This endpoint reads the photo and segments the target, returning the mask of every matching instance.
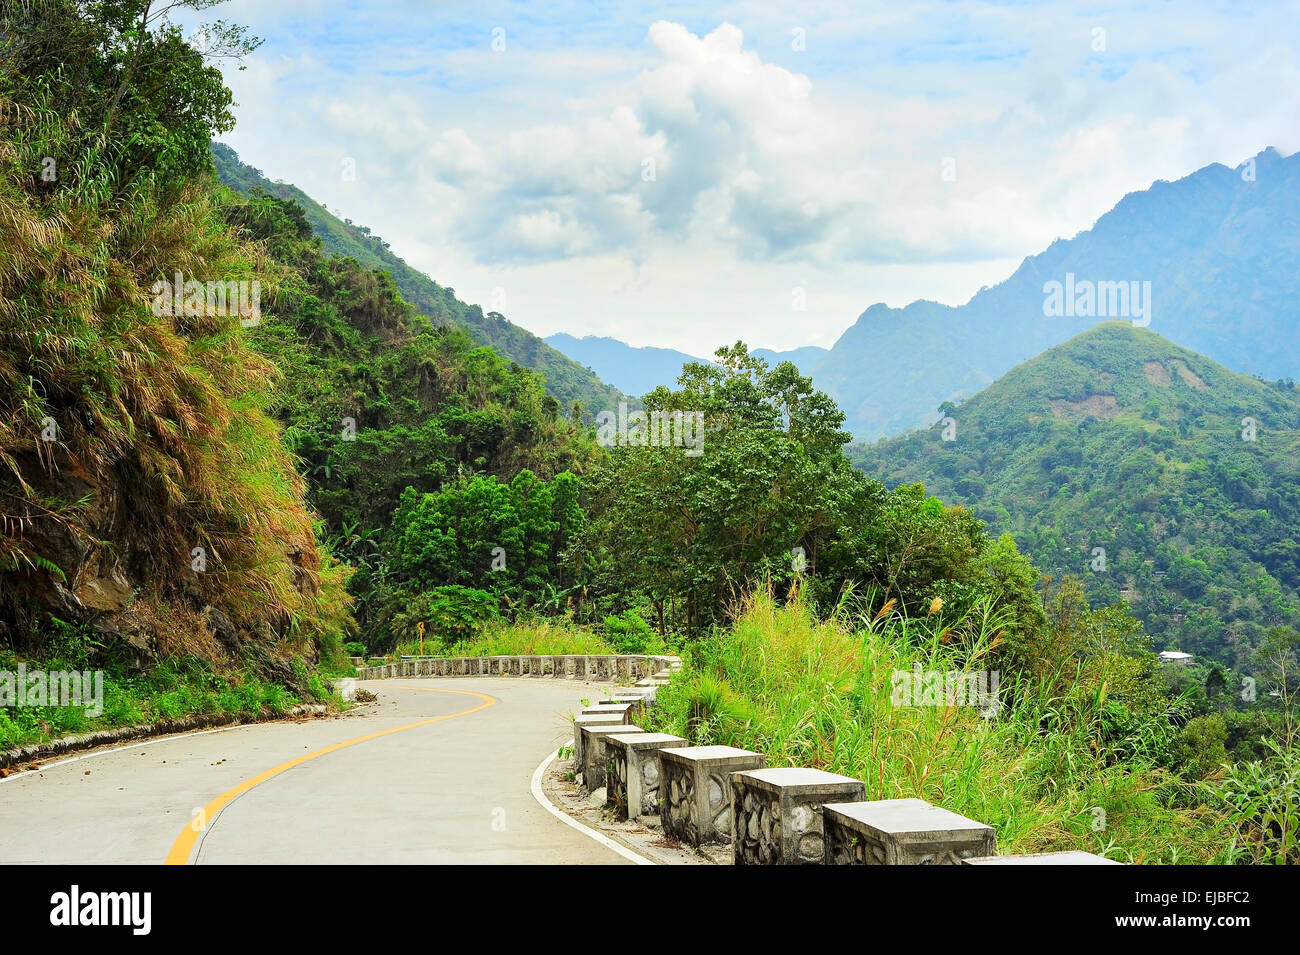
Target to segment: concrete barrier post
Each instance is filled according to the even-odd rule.
[[[824,864],[824,839],[821,807],[828,802],[850,802],[863,800],[865,785],[859,780],[816,769],[794,768],[770,768],[732,773],[732,840],[735,865],[765,865]]]
[[[575,772],[581,772],[583,764],[583,746],[584,740],[580,730],[585,726],[606,725],[627,725],[622,715],[605,713],[603,714],[579,714],[572,719],[573,728],[574,766]]]
[[[645,733],[642,728],[631,724],[597,725],[587,725],[579,726],[579,733],[584,737],[582,770],[584,787],[591,792],[605,785],[608,767],[608,758],[605,745],[607,738],[612,735]]]
[[[659,749],[661,785],[660,791],[661,819],[665,832],[697,847],[710,842],[728,842],[731,835],[731,773],[765,767],[766,759],[762,754],[727,746],[700,746]]]
[[[646,816],[656,816],[659,811],[659,790],[660,782],[658,749],[688,746],[688,740],[673,735],[658,733],[641,733],[637,734],[618,734],[607,737],[605,747],[610,756],[607,780],[607,803],[614,805],[619,819],[634,821]]]
[[[606,703],[597,703],[584,707],[581,711],[582,714],[619,714],[624,722],[630,722],[631,718],[631,704],[621,703],[616,704]]]
[[[915,798],[828,804],[822,808],[825,833],[825,860],[827,864],[899,865],[958,865],[966,858],[992,856],[996,851],[994,830],[988,826]]]
[[[645,713],[647,705],[644,695],[621,694],[605,697],[597,701],[597,705],[607,705],[612,704],[616,705],[625,704],[630,706],[630,719],[638,718]]]

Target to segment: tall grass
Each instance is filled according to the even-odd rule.
[[[763,752],[771,764],[821,768],[864,780],[868,799],[917,797],[995,826],[1001,853],[1081,849],[1126,862],[1223,862],[1228,815],[1201,805],[1194,788],[1142,756],[1121,759],[1097,730],[1096,707],[1105,707],[1105,691],[1042,697],[1026,684],[1006,688],[997,716],[985,718],[975,706],[894,706],[894,670],[964,670],[977,665],[998,641],[997,620],[980,617],[940,625],[885,614],[818,621],[798,599],[779,607],[769,594],[758,593],[731,628],[688,648],[682,676],[660,692],[651,720],[656,729],[676,733],[700,744],[729,744]]]
[[[445,647],[436,640],[425,639],[425,654],[453,657],[484,656],[583,654],[612,654],[618,652],[600,637],[563,619],[526,618],[511,624],[490,625],[479,637],[457,641]],[[420,648],[418,640],[399,643],[397,653],[411,655],[419,653]]]

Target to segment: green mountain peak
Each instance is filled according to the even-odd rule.
[[[996,532],[1011,531],[1023,551],[1048,573],[1086,577],[1095,604],[1127,600],[1158,643],[1238,664],[1269,626],[1300,623],[1300,487],[1300,392],[1290,380],[1269,383],[1234,372],[1147,329],[1113,321],[1099,325],[1027,361],[960,405],[944,404],[941,420],[930,428],[854,450],[855,465],[891,484],[920,482],[945,501],[970,506]]]

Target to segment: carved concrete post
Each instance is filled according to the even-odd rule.
[[[630,734],[639,734],[645,732],[641,727],[629,724],[597,725],[586,724],[579,727],[578,732],[583,738],[583,758],[582,762],[583,784],[588,791],[593,791],[605,785],[608,765],[605,744],[606,739],[611,735]]]
[[[824,803],[860,801],[866,793],[862,781],[820,770],[800,768],[769,768],[732,774],[732,834],[734,861],[736,865],[824,864],[824,845],[822,807]]]
[[[660,796],[662,824],[666,832],[692,845],[699,846],[709,842],[728,842],[731,834],[731,772],[763,768],[767,759],[761,754],[726,746],[702,746],[698,747],[668,748],[659,750],[661,782]]]
[[[996,852],[994,831],[991,827],[915,798],[828,804],[823,809],[827,864],[906,865],[960,864],[964,858],[990,856]]]
[[[613,805],[619,818],[634,821],[643,817],[657,815],[659,811],[659,795],[660,779],[658,749],[685,747],[688,740],[670,734],[654,733],[609,735],[605,741],[605,748],[610,755],[607,779],[607,804]]]

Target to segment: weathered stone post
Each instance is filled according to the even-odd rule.
[[[632,705],[626,703],[612,704],[598,703],[583,708],[580,713],[587,714],[616,713],[622,715],[624,723],[630,721]]]
[[[698,847],[709,842],[728,842],[731,834],[731,772],[763,768],[767,759],[762,754],[727,746],[698,746],[659,749],[661,821],[666,833]]]
[[[865,794],[864,784],[858,780],[817,769],[795,768],[768,768],[732,774],[732,835],[734,863],[738,865],[824,864],[822,805],[829,802],[861,800]]]
[[[597,701],[597,705],[615,705],[626,704],[630,706],[630,718],[634,719],[644,714],[647,704],[645,697],[640,694],[621,694],[605,697]]]
[[[619,818],[634,821],[644,816],[653,816],[659,812],[659,788],[660,782],[658,749],[685,747],[689,742],[681,737],[660,733],[613,734],[605,739],[605,747],[610,756],[607,780],[607,803],[615,806]]]
[[[574,767],[576,772],[582,772],[584,754],[582,749],[584,740],[580,730],[585,726],[610,725],[627,725],[625,717],[621,714],[601,713],[603,714],[581,714],[573,718],[574,746]]]
[[[601,725],[588,725],[579,726],[578,732],[584,737],[582,770],[583,774],[583,784],[588,791],[593,791],[605,785],[607,772],[607,759],[605,741],[612,735],[645,733],[641,727],[629,724]]]
[[[964,858],[989,856],[995,853],[995,833],[991,827],[915,798],[827,804],[822,808],[825,837],[825,860],[827,864],[905,865],[961,864]]]

